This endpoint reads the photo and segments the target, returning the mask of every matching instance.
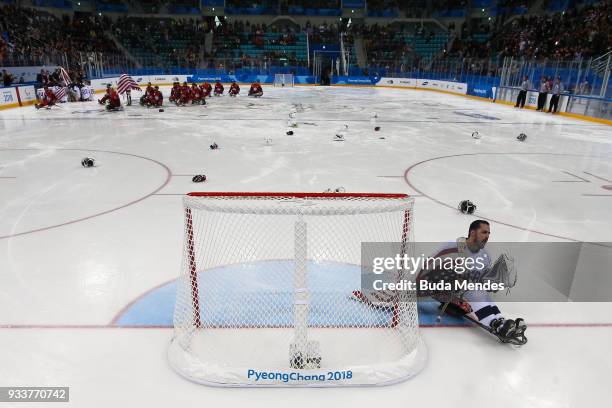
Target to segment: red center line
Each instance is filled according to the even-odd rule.
[[[0,329],[80,329],[134,329],[173,329],[173,325],[82,325],[60,324],[55,325],[35,324],[0,324]],[[608,323],[580,322],[572,322],[568,323],[536,323],[528,324],[528,328],[612,328],[612,322]],[[420,324],[419,328],[478,328],[468,323],[462,323],[460,324]],[[254,328],[256,327],[234,327],[230,329],[237,329]],[[332,327],[335,328],[343,328],[341,327]]]

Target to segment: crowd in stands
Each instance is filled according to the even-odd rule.
[[[313,27],[307,22],[304,28],[295,24],[272,25],[260,24],[252,24],[248,21],[234,21],[224,23],[214,29],[215,43],[213,54],[218,58],[234,58],[233,64],[234,68],[247,68],[262,62],[267,66],[288,64],[292,66],[305,65],[307,59],[306,55],[305,32],[319,33],[318,29]],[[260,51],[257,58],[244,53],[238,56],[240,61],[236,61],[235,53],[240,53],[243,47]],[[302,61],[296,53],[296,47],[302,37],[302,48],[303,53]],[[321,28],[322,32],[327,33],[327,25]]]
[[[163,3],[161,0],[138,0],[138,4],[136,9],[144,13],[148,13],[155,14],[159,13],[162,7]]]
[[[518,11],[521,9],[527,10],[531,8],[535,4],[536,0],[497,0],[497,9],[503,12],[507,12]]]
[[[574,59],[601,55],[610,50],[612,46],[612,2],[605,1],[598,4],[586,7],[580,10],[571,9],[564,13],[556,13],[551,16],[534,16],[518,18],[508,24],[493,37],[493,48],[501,52],[502,56],[515,56],[529,58]]]
[[[337,9],[341,7],[341,0],[287,0],[286,2],[289,7],[300,7],[304,8],[325,9]]]
[[[334,18],[331,23],[278,26],[222,19],[222,24],[215,24],[214,17],[200,17],[188,19],[141,17],[124,17],[111,21],[107,16],[94,16],[76,12],[71,16],[59,17],[39,9],[20,8],[14,5],[1,5],[0,10],[0,65],[36,65],[59,62],[48,60],[51,55],[61,55],[72,64],[66,67],[71,71],[83,69],[78,64],[84,53],[97,52],[113,55],[123,55],[115,44],[114,38],[137,59],[154,56],[155,60],[140,59],[143,65],[155,66],[214,67],[214,60],[220,56],[238,58],[243,66],[251,66],[258,61],[251,55],[235,55],[241,46],[248,45],[263,51],[262,58],[271,64],[278,60],[299,64],[299,58],[291,51],[285,52],[282,47],[294,47],[306,33],[311,44],[338,44],[341,32],[346,31],[346,21],[340,22]],[[451,25],[447,34],[456,38],[449,50],[435,31],[426,25],[401,26],[372,24],[368,26],[353,23],[346,38],[348,44],[352,44],[354,37],[359,36],[364,39],[369,65],[377,65],[386,60],[418,60],[420,57],[407,37],[416,38],[421,45],[437,41],[437,52],[453,58],[498,58],[508,56],[529,58],[570,59],[599,56],[610,50],[612,42],[612,2],[605,1],[572,9],[562,13],[521,16],[506,24],[494,24],[484,19],[472,19],[471,25],[464,23],[459,32]],[[268,0],[266,4],[308,7],[339,7],[339,0]],[[368,8],[382,10],[392,7],[417,7],[424,4],[423,0],[400,2],[393,0],[368,0]],[[531,7],[535,0],[499,0],[496,5],[508,8]],[[446,0],[435,8],[465,7],[464,0]],[[206,53],[204,45],[206,33],[214,33],[214,46],[210,53]],[[156,0],[138,1],[138,7],[158,7],[163,4]],[[252,0],[228,0],[228,4],[242,7],[255,4]],[[191,0],[179,0],[176,4],[190,4]],[[280,33],[272,37],[268,33]],[[259,6],[265,2],[255,1]]]
[[[427,17],[427,0],[405,0],[400,2],[399,1],[399,6],[407,18],[422,18]]]
[[[530,59],[552,59],[571,60],[583,58],[596,57],[612,50],[612,2],[603,2],[579,9],[570,9],[563,13],[544,15],[521,16],[506,24],[495,27],[485,23],[475,25],[470,28],[462,27],[462,34],[454,42],[448,56],[463,58],[502,58],[508,56]],[[477,33],[485,33],[489,37],[487,41],[479,41],[475,39]]]
[[[392,25],[381,25],[377,24],[367,25],[359,25],[351,26],[349,30],[351,37],[358,36],[363,38],[369,65],[376,66],[387,65],[391,60],[402,64],[412,61],[418,64],[422,60],[424,56],[416,52],[414,45],[408,38],[413,39],[421,44],[426,48],[431,44],[436,50],[444,48],[445,44],[434,46],[432,42],[438,35],[447,33],[442,32],[434,25],[429,23],[425,24],[416,24]]]
[[[208,21],[193,18],[189,19],[166,19],[135,17],[125,17],[117,19],[111,26],[113,33],[119,41],[146,64],[154,66],[163,66],[171,63],[175,66],[196,67],[204,56],[204,41],[205,33],[210,30],[211,25]]]
[[[113,42],[104,36],[104,28],[109,26],[111,21],[106,18],[79,16],[75,14],[72,18],[64,15],[61,19],[49,13],[35,9],[20,8],[13,5],[0,6],[0,28],[2,32],[2,38],[0,38],[0,65],[4,65],[4,63],[25,65],[32,64],[44,64],[50,54],[65,54],[69,61],[79,61],[79,53],[90,52],[119,53]]]
[[[435,11],[440,15],[447,15],[453,11],[463,11],[466,7],[466,0],[441,0],[436,2]],[[461,15],[463,14],[458,14]]]

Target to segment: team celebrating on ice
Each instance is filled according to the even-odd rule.
[[[220,81],[216,81],[214,87],[206,81],[199,85],[194,82],[190,85],[184,81],[182,85],[178,82],[173,83],[168,101],[176,106],[199,105],[206,105],[206,98],[223,96],[225,88]],[[142,91],[139,85],[130,77],[122,74],[116,90],[112,85],[108,83],[104,96],[98,99],[98,103],[105,106],[108,111],[122,110],[120,95],[124,94],[128,106],[132,105],[131,90]],[[59,103],[68,101],[63,97],[66,93],[65,88],[59,91],[45,85],[37,94],[38,101],[35,105],[36,109],[44,108],[48,109]],[[163,107],[164,97],[158,86],[153,86],[149,81],[143,95],[138,99],[141,106],[158,108]],[[253,97],[263,97],[263,89],[258,80],[250,85],[248,96]],[[240,86],[234,81],[230,86],[227,94],[231,97],[237,97],[240,93]],[[78,101],[83,101],[82,95],[88,96],[86,100],[91,100],[92,89],[88,86],[88,92],[80,94]]]

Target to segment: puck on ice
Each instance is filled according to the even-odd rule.
[[[159,112],[164,112],[164,109],[159,109]]]
[[[206,181],[206,176],[204,175],[196,175],[192,178],[192,182],[197,183],[203,182]]]

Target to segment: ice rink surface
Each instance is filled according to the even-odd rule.
[[[607,379],[612,368],[612,357],[607,351],[612,341],[612,303],[509,303],[499,306],[508,317],[524,317],[528,324],[529,343],[519,350],[503,345],[472,327],[424,327],[422,331],[430,353],[425,371],[409,381],[390,387],[347,389],[219,389],[192,384],[178,376],[166,363],[166,349],[173,332],[167,324],[118,325],[122,313],[136,300],[179,277],[183,230],[181,195],[191,191],[293,191],[318,192],[341,186],[348,192],[387,192],[412,194],[416,199],[414,229],[416,241],[449,241],[466,234],[469,223],[480,216],[491,220],[491,241],[528,242],[584,241],[612,241],[612,132],[609,126],[433,92],[389,89],[300,87],[280,89],[266,88],[263,99],[214,97],[207,106],[166,107],[164,112],[133,105],[118,113],[105,113],[97,103],[73,103],[38,112],[32,107],[0,111],[0,386],[71,386],[69,407],[124,407],[280,406],[309,407],[398,405],[407,406],[534,407],[597,407],[612,397]],[[460,215],[455,206],[465,198],[479,205],[475,216]],[[285,135],[288,113],[295,107],[298,125],[293,136]],[[96,159],[96,166],[87,170],[79,164],[86,155]],[[335,132],[347,123],[346,141],[334,141]],[[198,185],[190,182],[194,174],[205,174],[209,180]],[[373,132],[373,112],[382,131]],[[527,134],[525,143],[515,140],[520,132]],[[472,139],[474,130],[483,138]],[[208,149],[214,141],[220,149]]]

